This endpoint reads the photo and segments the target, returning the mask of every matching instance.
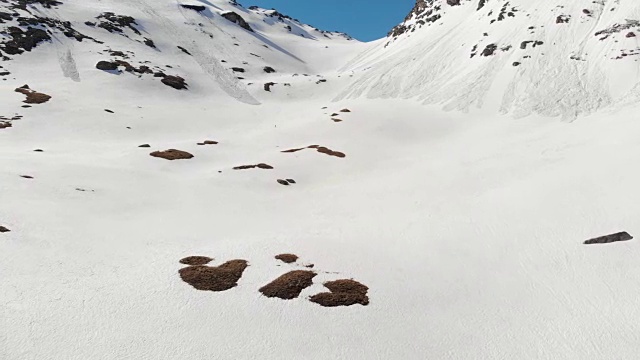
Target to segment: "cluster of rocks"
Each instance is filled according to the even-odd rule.
[[[38,4],[46,8],[52,8],[63,4],[61,2],[57,0],[17,0],[13,2],[13,7],[17,9],[19,9],[26,10],[28,5],[34,5]],[[5,1],[2,2],[6,2],[6,0]]]
[[[54,31],[62,33],[66,37],[75,39],[77,41],[81,42],[86,39],[90,39],[97,43],[101,42],[76,30],[69,21],[62,21],[57,19],[30,14],[26,14],[23,16],[16,12],[0,12],[0,23],[4,23],[8,21],[13,21],[17,22],[17,26],[8,26],[5,31],[8,36],[0,41],[0,54],[4,53],[8,55],[17,55],[31,51],[41,43],[51,41],[51,35]],[[44,6],[49,7],[60,4],[56,2],[44,2],[34,1],[31,3],[38,3]],[[22,7],[15,6],[17,9]]]
[[[112,33],[123,33],[125,28],[130,28],[135,34],[141,35],[140,31],[134,26],[137,25],[136,21],[133,17],[124,15],[118,15],[114,13],[110,12],[105,12],[96,17],[100,21],[97,26],[106,30]],[[92,23],[87,23],[90,27]]]
[[[97,69],[109,72],[120,72],[120,67],[123,67],[125,72],[140,74],[138,75],[149,74],[153,74],[154,77],[161,78],[161,82],[166,85],[178,90],[189,89],[185,79],[176,75],[168,75],[161,71],[155,71],[146,65],[141,65],[138,67],[132,66],[129,62],[122,60],[116,60],[108,61],[104,60],[99,62],[95,65]]]
[[[518,11],[517,8],[513,7],[509,8],[509,2],[506,2],[503,6],[498,14],[498,16],[496,19],[492,19],[490,22],[491,25],[497,21],[499,22],[504,20],[508,17],[515,17],[515,15]]]

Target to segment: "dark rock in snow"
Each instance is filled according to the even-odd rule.
[[[0,226],[0,233],[4,233],[9,232],[11,231],[7,228],[3,226]]]
[[[113,62],[107,61],[100,61],[96,64],[96,68],[100,70],[107,71],[114,71],[118,69],[118,64]]]
[[[133,25],[137,24],[135,19],[130,16],[121,15],[117,15],[111,12],[106,12],[99,15],[96,19],[102,19],[98,26],[110,32],[122,33],[124,28],[127,27],[132,30],[135,34],[141,35],[140,31]]]
[[[221,16],[230,21],[237,24],[241,27],[248,31],[253,32],[253,30],[247,22],[238,14],[234,12],[226,12],[221,14]]]
[[[277,182],[282,185],[288,186],[290,185],[288,181],[281,179],[277,179]]]
[[[591,239],[584,241],[584,244],[602,244],[616,242],[632,240],[633,238],[631,235],[626,232],[620,232],[613,234],[604,236]]]
[[[277,83],[270,82],[269,83],[265,83],[264,86],[264,90],[269,92],[271,91],[271,87]]]
[[[496,44],[490,44],[489,45],[488,44],[482,52],[481,55],[487,57],[493,55],[497,49],[498,48]]]
[[[177,46],[181,51],[188,55],[193,55],[190,52],[183,47],[179,46]]]
[[[269,73],[275,73],[276,71],[276,70],[269,66],[266,66],[263,68],[264,72]]]
[[[156,48],[155,44],[152,39],[145,38],[144,43],[146,45],[150,47],[155,49]]]
[[[184,4],[180,4],[181,7],[199,12],[206,10],[206,7],[204,6],[198,5]]]
[[[170,75],[166,75],[162,78],[161,82],[168,86],[172,87],[179,90],[183,89],[187,89],[187,83],[186,83],[184,78],[178,76]]]

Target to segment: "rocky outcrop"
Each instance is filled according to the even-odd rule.
[[[117,15],[111,12],[106,12],[101,14],[96,18],[102,20],[97,26],[106,30],[112,33],[123,33],[124,28],[128,28],[132,30],[135,34],[141,35],[140,31],[135,27],[136,21],[133,17],[129,16],[121,15]]]
[[[187,4],[180,4],[181,7],[188,9],[193,10],[197,12],[202,12],[206,10],[206,6]]]
[[[219,14],[223,17],[229,21],[235,23],[246,30],[251,32],[255,32],[253,30],[247,22],[238,14],[232,11],[228,12],[226,12]]]
[[[187,84],[184,78],[177,76],[171,75],[167,75],[162,78],[161,82],[166,85],[178,90],[185,89],[187,89]]]
[[[118,70],[118,64],[114,62],[106,61],[100,61],[96,64],[96,68],[100,70],[107,71],[113,71]]]

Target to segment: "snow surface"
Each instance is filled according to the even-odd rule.
[[[640,234],[638,106],[631,98],[624,107],[587,106],[575,92],[566,94],[576,105],[549,104],[549,115],[581,114],[576,122],[563,121],[523,105],[516,114],[496,115],[497,107],[464,112],[479,100],[500,106],[503,92],[492,90],[506,79],[479,77],[477,94],[463,87],[456,101],[425,104],[422,91],[441,77],[423,77],[424,87],[406,86],[419,62],[436,74],[451,63],[428,68],[427,43],[418,45],[418,31],[383,48],[388,39],[364,44],[340,35],[305,37],[287,32],[282,23],[263,18],[264,10],[243,9],[221,0],[197,1],[209,9],[201,15],[172,1],[67,1],[56,9],[36,8],[43,14],[73,21],[79,31],[106,43],[77,42],[58,34],[53,41],[1,64],[12,73],[0,85],[0,116],[25,115],[0,133],[0,224],[12,231],[0,234],[0,360],[84,359],[635,359],[639,351],[640,249],[635,241],[585,246],[583,240],[620,231]],[[231,259],[246,259],[250,265],[235,288],[222,292],[200,292],[180,280],[178,259],[191,255],[213,256],[215,265]],[[265,298],[257,289],[296,266],[277,263],[273,256],[286,252],[297,254],[320,274],[300,298],[287,301]],[[176,91],[150,75],[112,74],[95,69],[97,61],[111,59],[105,49],[135,52],[128,61],[137,66],[145,60],[187,80],[190,90]],[[322,282],[350,277],[369,286],[370,305],[324,309],[306,298],[324,290]],[[82,25],[105,10],[133,16],[159,49],[147,48],[136,34],[126,29],[127,37]],[[24,84],[54,97],[45,104],[21,109],[24,96],[13,89]],[[194,159],[169,162],[149,156],[149,152],[170,148],[192,152]],[[280,151],[315,144],[346,153],[343,159],[308,151],[287,154]],[[237,11],[256,31],[255,35],[218,16],[223,11]],[[276,169],[234,171],[231,167],[265,162]],[[544,89],[532,73],[524,84],[528,91]],[[615,66],[589,59],[587,66],[613,72]],[[345,107],[353,112],[338,115],[344,122],[334,123],[330,115]],[[295,178],[296,185],[284,187],[275,182],[280,178]],[[400,62],[393,54],[406,58],[411,50],[416,65]],[[585,81],[584,91],[598,93],[602,88]],[[477,74],[494,67],[484,57]],[[197,146],[206,139],[219,141],[219,145]],[[276,82],[270,93],[263,90],[264,82]],[[246,67],[246,73],[232,73],[231,66]],[[277,73],[265,74],[263,66],[273,66]],[[364,70],[371,59],[377,59],[373,68]]]

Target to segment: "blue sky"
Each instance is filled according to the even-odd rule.
[[[391,28],[401,22],[415,4],[415,0],[239,0],[244,7],[255,5],[268,9],[274,8],[283,13],[320,29],[324,30],[345,32],[361,41],[369,41],[384,37]]]

